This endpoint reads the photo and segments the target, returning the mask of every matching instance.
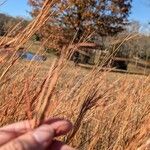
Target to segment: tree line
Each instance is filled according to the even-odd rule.
[[[3,36],[10,32],[15,26],[17,26],[16,28],[11,35],[12,36],[14,36],[21,30],[25,27],[26,27],[29,21],[21,17],[13,17],[6,14],[0,13],[0,36]],[[17,25],[18,23],[18,27]]]
[[[52,16],[50,15],[50,19],[46,26],[42,29],[39,33],[43,40],[47,39],[48,37],[52,37],[51,42],[55,43],[51,46],[54,47],[55,45],[57,49],[61,49],[63,45],[68,44],[72,39],[74,43],[79,43],[77,42],[81,41],[87,37],[92,33],[90,40],[91,38],[91,40],[98,36],[101,37],[113,36],[117,35],[117,33],[121,32],[124,30],[124,26],[128,24],[128,17],[131,11],[131,4],[132,0],[58,0],[54,0],[51,8],[50,9],[50,13]],[[29,4],[32,8],[31,15],[33,18],[36,17],[40,10],[45,0],[29,0]]]
[[[48,47],[50,49],[57,49],[57,50],[61,49],[64,45],[69,44],[72,39],[75,44],[85,39],[90,35],[90,38],[87,40],[90,42],[96,41],[105,48],[107,39],[109,44],[109,38],[119,38],[119,33],[138,32],[139,24],[136,22],[130,23],[128,19],[131,12],[132,4],[132,0],[60,0],[54,1],[50,10],[50,14],[53,12],[53,15],[51,15],[49,20],[45,26],[40,30],[36,34],[34,37],[38,40],[43,41],[48,41],[47,43],[45,42],[45,47]],[[117,54],[125,57],[129,57],[138,56],[144,59],[149,59],[149,36],[141,35],[139,40],[134,40],[125,44],[121,48],[121,54]],[[0,36],[3,36],[9,32],[16,24],[21,23],[11,36],[14,36],[27,25],[29,21],[23,18],[19,17],[14,17],[4,14],[0,13]],[[31,6],[32,10],[30,13],[33,19],[37,16],[45,0],[28,0],[30,6]],[[47,39],[50,37],[50,42]]]
[[[73,42],[76,43],[83,40],[91,34],[91,38],[87,40],[94,42],[97,41],[97,43],[105,47],[107,46],[106,42],[109,43],[109,38],[120,38],[120,33],[128,34],[132,32],[133,33],[137,33],[139,32],[140,24],[136,21],[129,22],[128,18],[131,12],[132,4],[132,0],[58,0],[54,2],[50,10],[50,15],[53,11],[53,15],[50,18],[49,22],[45,26],[38,34],[41,39],[45,41],[47,38],[51,37],[51,42],[48,41],[46,46],[53,49],[61,49],[63,45],[67,44],[74,39]],[[139,33],[139,37],[138,39],[134,39],[122,45],[117,55],[121,57],[128,57],[133,58],[135,55],[143,59],[150,59],[150,51],[149,47],[150,47],[149,43],[150,37]],[[29,4],[32,8],[32,10],[30,13],[33,18],[37,16],[45,0],[28,0]]]

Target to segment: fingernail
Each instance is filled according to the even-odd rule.
[[[43,144],[43,143],[52,141],[52,140],[54,136],[54,131],[51,127],[50,129],[50,126],[46,125],[43,125],[37,129],[33,132],[33,135],[35,139],[39,144]]]

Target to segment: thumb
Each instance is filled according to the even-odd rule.
[[[37,129],[35,129],[35,130],[21,136],[13,140],[1,147],[1,149],[10,150],[10,149],[13,150],[31,150],[35,149],[38,150],[42,150],[46,148],[49,144],[51,144],[54,137],[54,129],[52,128],[48,125],[43,125]]]

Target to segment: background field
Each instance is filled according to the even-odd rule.
[[[73,62],[67,62],[64,67],[57,81],[56,87],[52,93],[52,96],[48,105],[46,116],[57,117],[63,117],[72,121],[75,125],[75,127],[71,134],[62,140],[66,141],[76,148],[83,149],[135,149],[145,142],[149,137],[149,123],[148,123],[150,112],[150,105],[149,101],[150,97],[150,78],[146,76],[122,74],[105,71],[102,72],[97,68],[93,70],[75,66]],[[20,60],[8,70],[9,71],[1,81],[0,96],[1,96],[0,107],[0,118],[1,126],[32,117],[36,114],[36,107],[38,104],[38,95],[44,81],[49,73],[49,69],[56,57],[54,54],[47,54],[48,58],[46,62],[38,63],[40,62],[31,62],[23,60]],[[50,81],[54,81],[53,77]],[[49,89],[48,85],[47,89]]]
[[[11,37],[2,36],[0,40],[0,46],[2,53],[0,59],[0,126],[1,126],[27,119],[29,120],[34,119],[35,121],[32,128],[35,128],[43,123],[43,120],[50,117],[53,118],[61,117],[70,120],[74,126],[73,130],[66,136],[59,139],[78,149],[85,150],[144,150],[145,143],[149,150],[150,122],[150,75],[149,77],[150,70],[143,67],[137,67],[133,64],[129,64],[128,71],[134,71],[148,75],[139,75],[124,73],[112,72],[112,67],[103,68],[104,64],[95,66],[94,65],[89,69],[82,67],[70,60],[76,49],[76,44],[75,46],[69,41],[70,44],[65,44],[62,48],[55,51],[55,52],[45,53],[43,43],[50,42],[47,44],[52,44],[50,40],[38,42],[33,42],[33,36],[44,26],[49,17],[51,5],[51,1],[46,0],[38,15],[32,21],[28,22],[26,27]],[[131,59],[142,49],[138,47],[145,42],[139,42],[142,38],[146,43],[146,49],[143,50],[144,54],[142,54],[143,59],[147,58],[148,44],[149,37],[138,34],[139,39],[134,39],[125,46],[130,47],[132,49],[124,48],[125,52],[131,52],[130,55]],[[29,61],[21,58],[16,55],[22,46],[27,51],[41,55],[45,55],[48,59],[45,61]],[[127,32],[115,37],[116,38],[121,39],[121,36],[126,36],[122,38],[123,41],[128,37],[130,37]],[[84,44],[87,44],[87,40],[83,40]],[[121,9],[121,11],[127,11],[127,9]],[[8,56],[5,57],[6,52],[8,52]],[[77,44],[81,44],[79,40]],[[60,54],[56,56],[56,52]],[[121,46],[124,42],[121,41]],[[57,47],[58,45],[52,45]]]

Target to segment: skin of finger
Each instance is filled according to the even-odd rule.
[[[21,135],[29,131],[31,131],[30,125],[29,121],[25,121],[18,123],[4,127],[0,129],[0,146]],[[67,132],[71,130],[72,126],[72,124],[68,121],[61,119],[57,118],[55,119],[51,119],[50,121],[50,119],[45,122],[45,124],[50,124],[51,126],[55,131],[55,136],[58,136],[66,134]]]
[[[3,131],[20,132],[24,133],[26,132],[30,130],[31,130],[32,125],[34,124],[35,120],[32,120],[28,121],[30,120],[26,120],[24,121],[23,121],[16,123],[6,126],[5,126],[1,128],[0,127],[0,132]],[[57,122],[66,121],[70,123],[70,125],[71,125],[70,121],[62,118],[56,118],[52,119],[47,119],[42,122],[42,124],[52,124]]]
[[[10,125],[0,128],[0,146],[19,136],[25,133],[26,133],[26,132],[31,130],[29,121],[24,121]]]
[[[46,149],[48,150],[75,150],[75,149],[59,141],[55,140],[56,141],[53,141],[51,145]]]
[[[0,128],[0,132],[1,130],[5,131],[3,130],[10,131],[20,132],[18,131],[22,132],[21,131],[25,132],[31,130],[32,125],[36,122],[35,121],[34,119],[32,120],[28,120],[22,121],[15,123],[14,123],[10,125],[5,126]],[[53,118],[55,119],[48,119],[43,121],[43,124],[52,124],[54,122],[60,121],[65,119],[57,118]]]
[[[52,128],[55,130],[55,137],[67,134],[71,129],[72,131],[73,126],[71,122],[66,120],[64,120],[66,121],[62,120],[57,121],[59,120],[55,121],[52,123],[50,123]]]
[[[34,149],[39,150],[43,150],[45,149],[51,144],[54,137],[54,131],[55,133],[54,129],[51,128],[50,125],[43,125],[41,126],[37,129],[36,129],[33,131],[25,134],[7,143],[3,145],[0,149],[5,150],[11,150],[9,149],[14,150],[32,150]]]

